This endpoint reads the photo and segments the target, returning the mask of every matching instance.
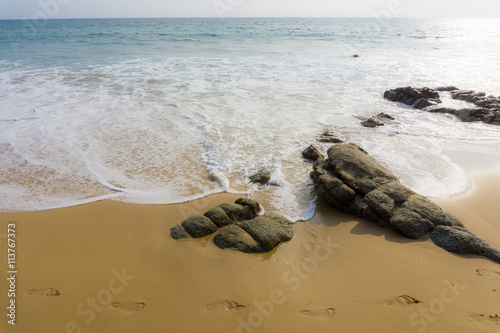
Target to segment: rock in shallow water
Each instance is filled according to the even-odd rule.
[[[319,159],[324,159],[325,156],[324,155],[322,149],[314,145],[310,145],[309,147],[305,149],[302,153],[302,156],[307,159],[309,159],[315,161]]]
[[[485,92],[480,92],[460,90],[452,85],[448,87],[441,87],[434,90],[427,88],[423,88],[419,89],[410,87],[402,87],[391,90],[385,91],[384,98],[388,99],[395,102],[403,102],[408,105],[412,105],[415,109],[423,109],[441,103],[440,97],[438,91],[450,92],[452,99],[459,100],[470,102],[473,106],[469,108],[458,109],[448,108],[428,108],[427,111],[435,113],[447,113],[452,114],[462,121],[467,122],[481,121],[488,124],[500,125],[500,97],[490,96],[486,96]]]
[[[272,175],[271,171],[267,168],[263,168],[258,171],[258,172],[254,174],[249,177],[250,181],[254,183],[258,183],[262,185],[263,185],[267,184],[270,179],[271,179]]]

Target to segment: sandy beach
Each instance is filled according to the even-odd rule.
[[[313,220],[294,223],[295,237],[269,254],[252,255],[217,248],[209,238],[175,241],[170,238],[169,229],[190,215],[199,214],[220,203],[234,201],[238,195],[220,194],[179,205],[140,205],[109,201],[102,201],[75,207],[35,212],[0,214],[0,245],[3,256],[7,255],[6,237],[8,224],[15,222],[16,244],[16,326],[9,325],[5,316],[0,325],[1,332],[342,332],[498,332],[500,328],[500,266],[492,261],[474,256],[454,255],[434,245],[427,236],[417,242],[407,239],[394,230],[380,228],[376,224],[344,214],[320,202]],[[458,217],[469,229],[500,249],[500,207],[496,202],[500,194],[500,167],[495,161],[482,168],[477,165],[466,165],[465,159],[456,161],[466,169],[473,183],[473,190],[464,196],[451,200],[435,200],[447,211]],[[9,290],[8,280],[2,279],[0,286],[3,295]]]

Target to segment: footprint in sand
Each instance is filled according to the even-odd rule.
[[[412,305],[417,304],[422,302],[410,296],[405,294],[406,295],[401,295],[397,297],[392,299],[388,299],[384,301],[384,304],[390,306],[395,304],[408,305]]]
[[[500,316],[496,314],[494,315],[488,315],[482,314],[472,313],[469,317],[465,318],[465,321],[470,324],[478,325],[489,320],[492,324],[500,325]]]
[[[109,305],[110,307],[127,312],[137,312],[142,310],[147,306],[146,303],[140,302],[114,302]]]
[[[310,310],[302,310],[300,313],[305,316],[319,318],[323,318],[327,319],[328,318],[332,318],[335,314],[335,309],[333,308],[322,308],[324,309]]]
[[[31,289],[24,292],[25,295],[29,296],[38,295],[36,296],[47,297],[55,297],[61,295],[61,294],[57,289],[53,288],[46,288],[44,289]]]
[[[485,315],[484,314],[480,314],[474,313],[469,316],[470,317],[465,318],[465,321],[470,324],[478,325],[481,324],[482,321]]]
[[[478,276],[482,276],[490,278],[499,277],[500,277],[500,271],[497,271],[485,269],[476,269],[475,271]]]
[[[499,325],[500,325],[500,316],[496,314],[493,316],[490,315],[489,318],[494,324]]]
[[[241,304],[233,300],[227,299],[215,302],[205,305],[205,309],[212,311],[213,310],[223,310],[227,311],[238,310],[241,308],[245,308],[249,306],[247,305]]]

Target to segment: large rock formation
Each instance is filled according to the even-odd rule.
[[[429,88],[423,88],[419,89],[410,87],[403,87],[385,91],[384,98],[388,99],[395,102],[401,102],[419,109],[427,108],[426,110],[430,112],[439,113],[447,113],[455,115],[462,121],[466,122],[481,121],[488,124],[500,125],[500,97],[490,96],[486,96],[485,92],[480,92],[461,90],[453,86],[441,87],[434,90]],[[445,91],[450,93],[452,99],[466,101],[474,105],[468,108],[457,109],[451,108],[428,108],[427,107],[436,105],[441,103],[440,96],[438,91]]]
[[[328,159],[315,162],[311,175],[315,182],[318,196],[322,198],[329,204],[348,213],[373,221],[384,227],[393,227],[407,237],[413,239],[418,239],[441,226],[455,228],[462,228],[456,230],[466,230],[462,223],[455,217],[445,212],[438,206],[429,200],[402,185],[395,175],[356,144],[352,143],[333,145],[328,151]],[[468,232],[462,239],[462,243],[459,247],[464,249],[462,253],[468,253],[481,254],[481,251],[471,252],[464,244],[470,244],[472,233]]]
[[[257,216],[260,211],[260,206],[256,201],[246,198],[238,198],[234,204],[225,203],[211,209],[202,216],[193,216],[186,219],[180,224],[175,226],[170,229],[171,237],[177,240],[191,237],[195,238],[199,238],[207,236],[216,232],[222,228],[213,239],[214,243],[220,248],[234,248],[242,252],[251,253],[261,253],[270,251],[283,242],[291,240],[294,235],[292,225],[287,219],[280,215],[271,213]]]
[[[447,251],[459,254],[472,254],[486,257],[500,264],[500,251],[493,247],[483,239],[466,229],[467,228],[460,227],[438,226],[429,234],[434,243]]]

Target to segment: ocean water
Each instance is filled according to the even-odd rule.
[[[310,218],[314,212],[314,196],[309,176],[311,165],[301,158],[301,152],[327,128],[332,127],[350,141],[358,143],[397,174],[405,185],[424,195],[441,198],[451,198],[470,191],[471,185],[466,172],[446,155],[446,151],[465,150],[490,154],[494,159],[500,155],[500,128],[479,123],[462,123],[452,117],[418,111],[384,100],[381,96],[386,89],[402,86],[435,87],[447,84],[500,96],[500,20],[450,19],[313,19],[127,19],[51,20],[46,22],[0,21],[0,211],[26,211],[64,207],[107,198],[126,202],[159,204],[178,203],[220,192],[244,193],[265,202],[266,209],[283,214],[295,221]],[[360,127],[360,119],[381,112],[391,113],[397,120],[377,129]],[[248,176],[263,167],[273,170],[272,186],[263,187],[248,183]]]

